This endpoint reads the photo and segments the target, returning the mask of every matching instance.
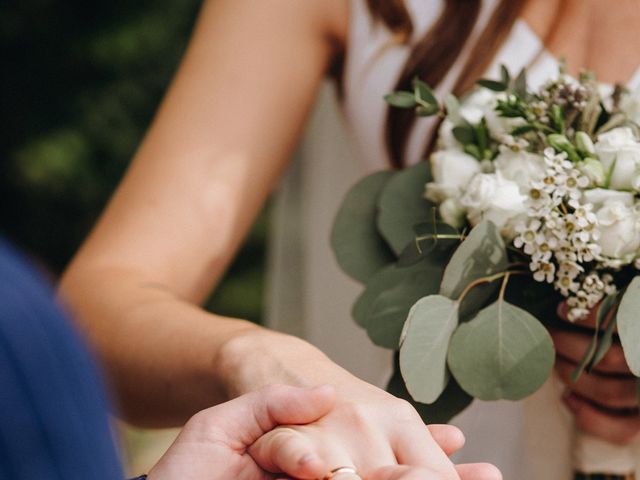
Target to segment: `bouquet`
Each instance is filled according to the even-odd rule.
[[[352,309],[352,316],[376,344],[398,351],[395,371],[388,390],[412,403],[429,422],[444,422],[468,406],[473,398],[519,400],[537,391],[551,374],[556,353],[546,327],[555,323],[557,306],[565,300],[570,321],[582,320],[595,310],[596,328],[590,345],[574,374],[574,380],[597,364],[607,353],[617,329],[630,371],[640,376],[640,288],[640,97],[619,86],[601,84],[590,73],[574,78],[563,72],[537,89],[529,88],[524,69],[515,78],[502,66],[500,80],[478,80],[477,88],[461,100],[448,94],[441,105],[429,86],[415,78],[412,90],[387,94],[386,101],[395,107],[414,109],[417,116],[441,116],[436,148],[427,161],[401,171],[381,171],[362,179],[349,191],[337,215],[330,240],[341,269],[366,286]]]

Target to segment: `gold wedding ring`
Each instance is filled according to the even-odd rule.
[[[344,466],[333,469],[321,480],[329,480],[337,477],[342,474],[351,474],[355,475],[359,478],[362,478],[358,474],[357,470],[353,467],[349,466]]]

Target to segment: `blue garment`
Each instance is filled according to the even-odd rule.
[[[0,238],[0,480],[49,480],[121,480],[123,476],[107,417],[107,403],[99,375],[91,357],[55,302],[53,292],[19,254]]]

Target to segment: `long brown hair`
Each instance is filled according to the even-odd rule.
[[[444,78],[460,54],[478,18],[482,0],[445,0],[444,8],[439,18],[424,36],[413,45],[411,54],[396,84],[396,90],[410,90],[413,77],[417,76],[432,86],[437,86]],[[485,72],[499,48],[510,32],[524,5],[526,0],[500,0],[491,17],[472,49],[453,90],[454,94],[461,95],[472,87],[475,81]],[[405,164],[405,151],[412,128],[415,122],[415,114],[410,110],[391,108],[387,112],[386,135],[386,145],[393,167],[400,168]],[[374,18],[384,23],[394,34],[398,40],[408,43],[413,33],[413,25],[409,13],[403,0],[367,0],[368,6]],[[430,141],[428,151],[434,145]]]

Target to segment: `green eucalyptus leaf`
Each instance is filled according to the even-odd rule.
[[[447,351],[450,338],[458,323],[458,306],[456,302],[440,295],[431,295],[421,299],[411,308],[402,332],[400,343],[400,364],[402,375],[408,390],[413,398],[418,402],[430,404],[436,401],[446,387],[450,377],[446,364]]]
[[[378,233],[376,225],[377,202],[383,188],[393,176],[395,172],[387,171],[381,171],[368,176],[361,180],[352,187],[345,197],[338,212],[332,228],[331,237],[331,245],[337,261],[343,271],[356,280],[364,282],[381,268],[394,260],[394,256]]]
[[[527,312],[500,299],[484,309],[472,321],[460,325],[451,338],[448,356],[448,364],[453,375],[465,391],[476,398],[484,400],[496,400],[500,399],[519,400],[535,392],[547,379],[553,366],[555,354],[552,341],[548,332],[537,319]]]
[[[470,155],[479,160],[483,160],[483,154],[476,144],[468,144],[464,146],[464,152]]]
[[[640,323],[638,313],[640,310],[640,277],[636,276],[631,282],[622,298],[617,314],[617,321],[618,331],[627,363],[630,369],[635,376],[640,376]]]
[[[437,293],[442,276],[444,267],[438,258],[425,257],[419,262],[407,268],[400,268],[394,265],[384,268],[371,278],[364,291],[358,298],[352,310],[352,314],[356,322],[367,330],[368,335],[375,344],[386,348],[395,349],[399,348],[399,341],[402,329],[412,305],[426,295]]]
[[[480,278],[486,277],[506,270],[508,266],[508,259],[505,244],[496,226],[490,221],[482,221],[473,228],[469,234],[456,250],[447,265],[440,290],[440,294],[452,299],[457,299],[468,284]]]
[[[482,79],[475,82],[480,86],[488,89],[493,91],[500,92],[506,91],[508,87],[508,84],[503,82],[486,79]]]
[[[397,397],[405,400],[411,403],[426,424],[443,424],[448,422],[456,415],[469,406],[473,399],[458,385],[454,378],[450,378],[448,385],[436,401],[431,404],[426,404],[417,402],[412,398],[407,389],[403,379],[396,358],[396,366],[393,374],[387,386],[387,391]]]
[[[379,211],[377,219],[378,230],[394,252],[399,255],[409,243],[414,240],[413,225],[430,220],[435,205],[424,198],[425,185],[432,180],[431,172],[428,162],[422,162],[397,173],[385,186],[380,195],[378,203]]]
[[[402,108],[411,108],[416,107],[417,103],[413,92],[402,91],[398,91],[385,95],[384,100],[391,105],[395,107]]]

